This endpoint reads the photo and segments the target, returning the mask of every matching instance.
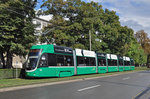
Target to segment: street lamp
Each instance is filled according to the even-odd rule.
[[[96,41],[102,42],[102,40],[97,38],[97,39],[94,40]]]

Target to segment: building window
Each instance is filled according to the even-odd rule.
[[[36,24],[37,24],[37,28],[41,28],[41,22],[37,21]]]
[[[45,23],[44,22],[42,27],[46,27],[48,25]]]

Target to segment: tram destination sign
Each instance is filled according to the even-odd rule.
[[[113,54],[111,54],[111,59],[116,59],[117,61],[117,55]]]
[[[54,49],[55,53],[59,53],[72,54],[73,52],[72,48],[59,46],[54,46]]]
[[[91,57],[95,57],[96,55],[94,51],[85,50],[81,49],[75,49],[77,57],[78,56],[82,56]]]
[[[106,54],[102,53],[97,53],[97,56],[100,57],[106,57]]]

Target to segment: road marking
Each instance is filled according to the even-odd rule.
[[[95,88],[100,86],[102,85],[94,85],[96,86],[92,86],[80,89],[77,91],[83,91],[89,89]]]
[[[126,80],[131,78],[129,77],[125,77],[127,78],[123,78],[122,80]]]

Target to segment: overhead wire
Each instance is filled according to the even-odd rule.
[[[5,9],[8,11],[21,15],[26,17],[27,16],[23,14],[13,10],[8,8],[2,8]]]
[[[23,9],[20,9],[16,7],[11,7],[11,8],[14,8],[14,9],[10,9],[10,8],[1,8],[14,13],[27,17],[26,15],[23,14],[16,11],[14,9],[24,10]],[[22,4],[23,6],[30,8],[30,9],[35,9],[30,6],[27,6],[28,5]]]

